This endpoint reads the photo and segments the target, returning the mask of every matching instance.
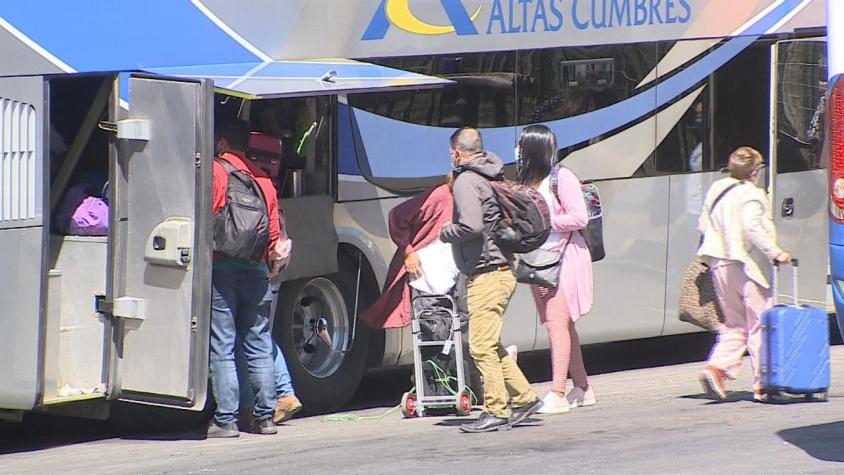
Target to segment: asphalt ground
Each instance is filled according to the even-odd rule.
[[[713,338],[707,334],[588,346],[584,355],[599,402],[596,406],[577,409],[565,415],[533,418],[511,430],[486,434],[462,434],[456,427],[467,420],[453,415],[406,419],[393,409],[409,386],[409,369],[371,372],[354,399],[335,421],[318,414],[299,417],[280,427],[276,437],[245,434],[234,440],[203,440],[201,431],[159,434],[127,433],[107,423],[41,415],[27,417],[22,424],[0,424],[0,473],[295,473],[558,473],[844,473],[844,392],[835,382],[844,380],[844,346],[835,346],[832,352],[833,384],[828,402],[793,401],[767,405],[752,402],[747,369],[739,380],[732,383],[728,402],[714,402],[703,398],[696,376]],[[547,353],[519,356],[519,362],[541,396],[549,389],[550,365]]]

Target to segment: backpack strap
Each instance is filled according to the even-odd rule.
[[[245,176],[253,190],[257,192],[269,214],[268,201],[261,188],[254,177],[240,169],[236,167],[230,162],[224,158],[218,156],[214,159],[225,168],[229,177],[236,173]]]
[[[712,204],[708,210],[704,209],[705,213],[706,212],[711,226],[712,216],[712,212],[717,204],[722,200],[726,194],[738,186],[745,183],[744,179],[737,182],[730,185],[723,190],[714,200]],[[703,245],[705,234],[701,234],[699,239],[698,248],[699,248]]]
[[[562,205],[560,201],[557,189],[558,189],[559,180],[558,175],[561,167],[563,166],[558,163],[553,166],[549,174],[551,193],[558,205]],[[574,232],[578,232],[586,239],[582,229],[574,231],[570,231],[570,234],[561,252],[561,256],[564,254],[573,236]],[[569,169],[565,168],[574,174],[579,183],[582,183],[577,175]],[[587,224],[588,222],[588,209],[587,211]]]
[[[711,206],[707,211],[710,216],[712,212],[721,199],[730,191],[740,185],[745,183],[744,179],[730,185],[726,188],[716,197]]]

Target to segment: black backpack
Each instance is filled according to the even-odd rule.
[[[551,231],[551,225],[549,209],[545,200],[538,191],[530,187],[501,177],[501,179],[488,180],[501,210],[502,219],[492,225],[492,233],[495,241],[503,250],[515,253],[525,253],[535,250],[545,243]]]
[[[225,207],[218,211],[213,218],[214,231],[213,235],[215,252],[229,258],[255,263],[261,262],[269,244],[269,221],[268,208],[263,194],[258,184],[252,177],[240,170],[224,159],[216,159],[225,168],[228,175]]]

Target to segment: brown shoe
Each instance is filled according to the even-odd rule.
[[[705,370],[700,373],[699,379],[704,390],[707,395],[715,399],[722,400],[726,399],[726,390],[724,384],[725,375],[724,371],[713,366],[708,366]]]
[[[275,408],[273,418],[273,422],[277,424],[283,423],[289,420],[298,412],[302,409],[302,405],[298,398],[294,395],[286,396],[278,398]]]

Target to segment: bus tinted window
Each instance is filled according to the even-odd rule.
[[[709,140],[711,125],[710,119],[712,110],[709,81],[705,80],[667,104],[662,110],[670,108],[679,102],[687,102],[686,110],[676,124],[658,144],[654,153],[648,158],[634,175],[638,177],[690,172],[711,171],[720,169],[722,163],[714,158]],[[687,57],[696,54],[700,57],[710,52],[713,42],[709,40],[700,41],[664,42],[658,44],[658,57],[663,58],[670,54],[682,54]],[[695,62],[688,61],[683,65],[663,74],[670,75],[678,74]]]
[[[634,176],[649,176],[687,172],[707,172],[718,171],[725,167],[730,153],[739,146],[748,145],[764,153],[769,149],[770,73],[770,42],[758,42],[746,49],[704,81],[693,86],[689,93],[703,88],[679,121],[658,146],[655,153],[644,163]],[[664,57],[674,47],[695,49],[694,42],[661,43],[659,49],[660,57]],[[672,104],[689,97],[688,93],[679,96]],[[711,48],[700,48],[701,55],[711,52]],[[714,41],[710,47],[717,48],[720,44]]]
[[[711,84],[713,97],[712,136],[715,170],[726,165],[730,153],[740,146],[750,146],[763,153],[767,160],[770,138],[770,42],[760,41],[749,47],[717,71]]]
[[[641,44],[547,49],[518,52],[518,115],[520,125],[561,119],[585,113],[614,104],[636,94],[640,82],[656,67],[657,54],[654,42]]]
[[[429,75],[433,75],[453,80],[456,84],[442,89],[372,94],[357,94],[349,97],[349,105],[383,116],[416,124],[446,127],[461,127],[465,125],[480,127],[492,127],[511,126],[515,124],[515,53],[507,52],[467,54],[379,59],[370,61],[386,66]]]
[[[798,41],[783,42],[777,45],[778,98],[777,103],[777,173],[783,173],[809,170],[823,167],[820,158],[824,135],[824,116],[826,108],[827,70],[825,59],[825,43],[821,41]]]

